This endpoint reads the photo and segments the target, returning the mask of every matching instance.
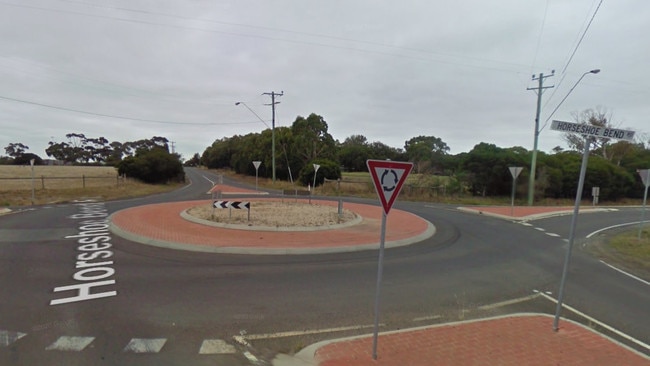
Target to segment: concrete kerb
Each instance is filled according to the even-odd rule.
[[[110,215],[109,218],[109,230],[116,235],[131,241],[162,248],[169,249],[197,252],[220,254],[257,255],[300,255],[346,253],[378,249],[379,241],[362,244],[347,246],[308,248],[275,248],[253,247],[218,247],[196,244],[188,244],[157,239],[152,238],[136,234],[122,229],[118,226],[114,224]],[[385,242],[385,248],[387,249],[410,245],[427,239],[435,235],[436,229],[432,222],[427,221],[427,229],[419,235],[404,239]]]
[[[282,227],[260,226],[251,226],[243,224],[227,224],[203,219],[193,216],[186,211],[191,209],[186,209],[180,214],[183,219],[199,224],[204,225],[221,228],[255,231],[314,231],[338,229],[344,228],[356,225],[362,222],[363,218],[354,212],[355,217],[354,219],[344,223],[324,226],[310,227]]]
[[[327,340],[315,343],[304,348],[294,355],[278,354],[272,362],[272,366],[313,366],[318,364],[315,358],[316,352],[323,347],[333,343],[343,342],[372,337],[372,334],[365,334],[356,336]],[[549,331],[551,331],[551,322],[554,317],[552,315],[541,313],[517,313],[504,315],[454,322],[423,326],[397,330],[393,331],[380,332],[379,335],[387,335],[405,333],[422,330],[426,330],[452,326],[509,318],[538,316],[547,317],[549,320]],[[618,341],[598,332],[593,329],[578,322],[565,318],[561,318],[563,322],[569,322],[575,325],[640,356],[649,360],[650,357]]]

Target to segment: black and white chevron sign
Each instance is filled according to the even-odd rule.
[[[226,208],[241,209],[245,209],[249,210],[250,208],[250,202],[234,201],[214,201],[213,203],[213,207],[216,208]]]

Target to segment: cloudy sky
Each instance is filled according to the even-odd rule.
[[[650,2],[646,0],[457,0],[453,1],[301,0],[173,0],[0,0],[0,148],[19,141],[44,158],[48,141],[66,141],[65,135],[72,132],[123,142],[162,136],[174,142],[174,148],[186,159],[205,150],[215,139],[262,131],[272,124],[269,92],[284,93],[278,100],[276,126],[290,126],[296,117],[316,113],[326,118],[331,136],[340,141],[357,133],[400,149],[406,140],[419,135],[434,135],[448,144],[452,154],[468,151],[482,141],[502,147],[521,146],[532,150],[536,101],[534,74],[555,75],[544,79],[544,86],[556,86],[543,92],[541,126],[566,96],[551,119],[573,121],[572,113],[598,107],[610,112],[614,126],[634,130],[647,141],[650,111],[650,46]],[[546,152],[559,145],[565,147],[561,134],[546,127],[540,131],[539,149]],[[599,68],[600,74],[588,74],[576,85],[584,73]]]

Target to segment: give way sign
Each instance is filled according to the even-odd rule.
[[[404,183],[408,175],[412,169],[413,164],[409,162],[403,162],[380,160],[374,160],[368,159],[367,166],[373,180],[374,185],[386,215],[388,214]]]

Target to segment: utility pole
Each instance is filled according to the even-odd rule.
[[[275,101],[275,97],[283,96],[283,91],[276,93],[273,91],[269,93],[263,93],[263,95],[271,95],[271,104],[264,104],[267,105],[271,105],[272,109],[272,178],[273,184],[275,184],[276,178],[275,150],[275,105],[281,103]]]
[[[554,70],[552,70],[551,75],[545,75],[541,72],[538,77],[532,76],[532,80],[538,80],[538,87],[534,88],[527,88],[527,90],[536,90],[538,98],[537,99],[537,106],[535,122],[534,139],[534,144],[529,178],[528,201],[528,205],[532,206],[533,204],[535,188],[535,181],[536,165],[537,153],[539,130],[539,123],[540,117],[542,96],[544,89],[552,88],[555,86],[543,86],[544,79],[548,77],[554,76]]]

